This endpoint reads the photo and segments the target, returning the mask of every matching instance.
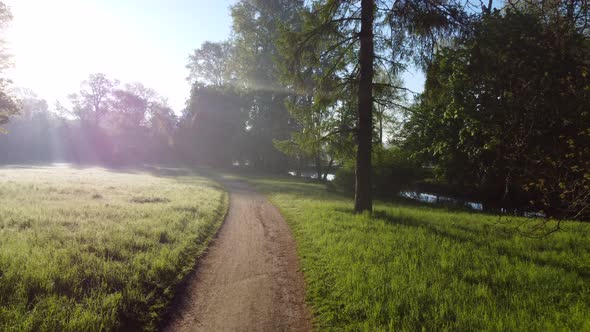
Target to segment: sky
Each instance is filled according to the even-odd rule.
[[[191,89],[186,80],[188,55],[204,41],[219,41],[229,37],[231,30],[229,7],[236,0],[2,0],[10,7],[14,17],[6,36],[15,67],[7,73],[17,87],[29,88],[51,105],[57,100],[67,104],[67,95],[79,91],[80,83],[92,73],[102,73],[126,83],[140,82],[168,98],[169,103],[177,112],[183,109]],[[407,87],[414,91],[422,91],[424,76],[420,73],[407,73],[403,77]]]
[[[17,87],[29,88],[52,105],[55,100],[66,101],[69,93],[77,92],[82,81],[90,74],[100,72],[124,82],[140,82],[168,98],[169,104],[177,111],[182,109],[191,89],[185,79],[188,73],[185,67],[189,54],[205,40],[218,41],[229,37],[231,26],[229,7],[233,0],[15,0],[3,0],[11,9],[14,19],[6,33],[9,50],[13,56],[14,68],[7,73]]]

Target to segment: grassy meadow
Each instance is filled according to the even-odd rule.
[[[227,209],[227,194],[216,184],[200,176],[179,172],[160,170],[151,173],[143,172],[111,171],[99,168],[39,167],[0,168],[0,331],[86,331],[156,329],[157,323],[173,295],[175,288],[193,267],[196,259],[218,228]]]
[[[554,331],[590,331],[590,224],[568,222],[563,225],[563,230],[540,240],[520,236],[513,227],[525,219],[500,222],[497,216],[448,209],[410,202],[376,203],[373,217],[352,214],[353,203],[350,198],[327,192],[324,186],[290,179],[271,179],[248,177],[251,181],[277,205],[294,232],[307,284],[307,297],[313,311],[317,328],[322,331]]]

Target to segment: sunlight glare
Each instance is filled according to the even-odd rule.
[[[25,0],[10,0],[6,2],[11,9],[14,19],[7,32],[8,48],[13,57],[14,67],[8,73],[17,86],[27,86],[48,100],[51,106],[56,99],[64,101],[68,93],[76,92],[81,82],[91,73],[102,72],[113,78],[117,78],[127,82],[141,81],[152,87],[165,93],[171,90],[167,81],[177,82],[176,76],[184,77],[184,66],[178,66],[177,72],[169,68],[163,52],[148,41],[149,36],[142,36],[140,28],[131,24],[131,19],[127,22],[107,11],[104,5],[97,1],[60,0],[55,1]],[[178,107],[175,94],[172,106]],[[187,89],[182,85],[182,92]],[[169,79],[174,74],[174,80]]]

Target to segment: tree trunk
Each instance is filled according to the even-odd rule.
[[[322,177],[322,172],[323,174],[321,163],[321,158],[319,154],[316,154],[315,159],[315,166],[317,174],[317,180],[320,181],[321,181]]]
[[[355,212],[372,211],[371,157],[372,139],[372,120],[373,97],[372,93],[373,83],[373,64],[374,60],[373,39],[373,25],[375,6],[375,0],[362,0],[361,5],[361,21],[359,63],[360,65],[360,73],[358,99],[357,132],[358,145],[356,162],[355,183]]]
[[[296,177],[300,177],[302,176],[302,172],[304,160],[302,156],[300,155],[297,159],[296,169],[295,173]]]
[[[323,176],[323,180],[326,181],[327,181],[328,173],[330,172],[333,165],[334,160],[332,157],[329,162],[327,167],[326,168]]]
[[[379,110],[379,143],[382,147],[383,145],[383,118],[384,110],[380,109]]]

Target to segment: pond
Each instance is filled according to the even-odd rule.
[[[462,206],[478,211],[483,211],[483,203],[479,202],[467,201],[454,198],[446,196],[442,196],[425,193],[421,193],[410,191],[400,192],[400,196],[406,198],[416,200],[421,202],[439,204],[444,204],[458,206]]]
[[[446,196],[442,196],[426,193],[421,193],[410,191],[400,192],[400,196],[406,198],[428,203],[450,205],[460,207],[465,207],[477,211],[484,211],[484,206],[482,202],[468,201]],[[522,216],[530,218],[547,218],[545,213],[538,211],[514,210],[510,211],[504,208],[503,208],[496,212],[503,214],[509,214]]]
[[[314,179],[318,179],[317,172],[306,171],[302,171],[301,173],[300,171],[300,177]],[[333,181],[335,178],[335,174],[331,174],[329,173],[326,178],[327,181]],[[288,174],[290,174],[292,176],[297,176],[296,172],[294,171],[289,171]]]

